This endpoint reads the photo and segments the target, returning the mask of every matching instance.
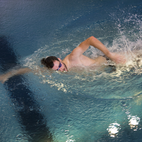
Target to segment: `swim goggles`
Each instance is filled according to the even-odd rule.
[[[60,61],[59,66],[57,70],[58,71],[62,66],[61,62]]]

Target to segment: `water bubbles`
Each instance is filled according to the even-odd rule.
[[[140,120],[141,119],[137,116],[132,116],[130,115],[128,116],[130,128],[134,130],[135,131],[137,131]]]
[[[67,137],[69,138],[65,141],[68,142],[75,142],[74,138],[73,140],[73,135]]]
[[[28,142],[28,139],[26,134],[18,133],[20,134],[17,134],[15,141],[18,142]]]
[[[110,137],[116,137],[118,134],[120,130],[121,129],[120,124],[119,124],[115,122],[116,123],[111,123],[107,129],[108,133],[109,133]],[[138,126],[140,121],[140,117],[136,116],[138,115],[134,116],[128,115],[128,119],[129,121],[128,122],[130,126],[130,129],[133,129],[133,131],[137,131],[138,130]]]
[[[116,123],[111,123],[107,129],[107,130],[109,133],[110,137],[116,137],[118,135],[119,131],[121,128],[120,129],[120,124]]]

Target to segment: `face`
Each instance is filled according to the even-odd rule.
[[[60,60],[58,61],[56,60],[52,63],[54,63],[54,65],[52,69],[56,71],[61,71],[62,72],[67,71],[67,69],[64,63]]]

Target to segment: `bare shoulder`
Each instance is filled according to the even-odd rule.
[[[82,55],[82,48],[79,46],[77,46],[68,56],[68,58],[67,56],[68,60],[75,60]]]

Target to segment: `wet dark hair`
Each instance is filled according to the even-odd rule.
[[[41,64],[42,64],[48,68],[52,68],[54,65],[54,63],[52,63],[56,60],[59,61],[57,57],[53,56],[49,56],[49,57],[41,59]]]

